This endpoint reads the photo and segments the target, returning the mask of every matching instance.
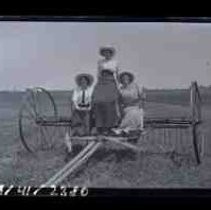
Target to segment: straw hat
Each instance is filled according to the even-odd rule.
[[[114,47],[110,46],[102,46],[104,47],[100,47],[99,53],[101,54],[99,55],[104,55],[105,50],[106,51],[108,51],[113,55],[114,55],[116,50],[115,49]]]
[[[93,76],[90,74],[84,73],[80,73],[82,74],[78,74],[75,79],[77,85],[80,86],[80,82],[81,78],[85,77],[86,78],[88,82],[88,86],[91,86],[93,84],[94,80]]]
[[[120,72],[119,78],[119,82],[122,83],[123,83],[122,80],[125,75],[128,75],[130,79],[130,83],[132,83],[134,80],[134,75],[130,72],[122,72],[121,74]]]

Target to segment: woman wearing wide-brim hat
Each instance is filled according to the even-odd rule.
[[[90,129],[89,125],[90,117],[90,113],[92,106],[92,101],[93,85],[94,79],[92,75],[84,73],[80,74],[79,74],[75,77],[75,81],[77,85],[77,87],[73,90],[72,97],[71,101],[72,101],[71,107],[72,113],[71,119],[73,130],[73,134],[78,135],[88,135]]]
[[[94,80],[94,78],[91,74],[85,73],[81,73],[79,74],[75,77],[75,81],[78,86],[80,87],[81,85],[81,80],[83,79],[87,80],[87,86],[89,87],[93,84]]]
[[[144,93],[142,89],[135,83],[135,77],[132,72],[122,72],[119,76],[119,81],[121,85],[120,90],[120,102],[122,106],[123,112],[123,117],[119,127],[122,129],[127,132],[135,130],[143,130],[144,125],[143,122],[144,113],[143,110],[143,102],[145,99]]]
[[[99,133],[105,133],[109,132],[109,130],[117,125],[119,121],[119,116],[120,116],[119,112],[118,101],[119,97],[118,82],[118,73],[119,69],[116,61],[114,58],[115,52],[115,48],[110,46],[104,46],[99,49],[99,53],[103,58],[98,61],[98,75],[97,79],[98,79],[97,83],[95,86],[93,94],[93,102],[94,106],[93,110],[95,118],[95,124],[97,129]]]
[[[116,53],[116,51],[114,47],[110,46],[102,46],[104,47],[100,47],[99,52],[100,56],[102,56],[102,60],[101,58],[98,62],[98,76],[100,76],[102,70],[107,69],[108,69],[113,72],[113,75],[116,81],[118,74],[119,69],[118,64],[114,57]]]
[[[125,72],[120,73],[119,76],[119,81],[121,85],[122,83],[122,85],[126,83],[124,83],[125,77],[126,76],[128,81],[127,84],[129,84],[133,83],[134,79],[134,74],[130,72],[125,71]]]
[[[99,52],[100,55],[105,56],[106,53],[108,53],[112,54],[112,57],[114,55],[116,51],[114,47],[110,46],[102,46],[104,47],[100,47]]]

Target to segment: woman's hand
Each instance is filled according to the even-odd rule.
[[[145,100],[144,99],[140,99],[139,102],[139,108],[140,108],[144,109],[145,105]]]
[[[73,101],[71,101],[70,104],[70,113],[71,117],[74,111],[75,111],[76,107]]]
[[[139,108],[144,108],[145,107],[146,95],[144,88],[143,87],[141,91],[139,91]]]
[[[142,100],[139,100],[139,108],[143,108],[143,105]]]

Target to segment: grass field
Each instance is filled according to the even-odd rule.
[[[175,188],[179,187],[196,188],[200,187],[211,188],[211,144],[209,140],[211,136],[211,108],[208,102],[203,107],[203,129],[205,136],[205,151],[202,164],[198,166],[192,161],[184,160],[181,165],[176,164],[166,155],[135,154],[123,148],[106,144],[106,146],[101,148],[75,173],[65,181],[70,185],[75,185],[91,187],[112,187],[122,188],[126,187],[139,188]],[[32,185],[36,186],[42,184],[65,164],[65,148],[63,142],[63,133],[61,128],[57,140],[57,145],[52,151],[39,151],[36,158],[25,151],[20,141],[17,127],[18,113],[21,103],[22,93],[9,93],[5,92],[0,94],[0,184],[12,185]],[[187,93],[185,91],[183,97],[172,92],[168,97],[162,97],[163,91],[149,94],[146,112],[146,116],[159,116],[164,117],[187,116],[189,112]],[[54,96],[58,105],[60,115],[65,116],[68,112],[68,93],[62,94],[56,93]],[[190,142],[190,138],[185,136],[181,141]],[[174,141],[174,138],[168,140]],[[174,96],[174,99],[170,98]]]

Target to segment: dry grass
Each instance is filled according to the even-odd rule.
[[[127,187],[138,188],[156,188],[199,187],[211,187],[211,159],[210,155],[211,147],[209,140],[211,136],[210,126],[211,122],[211,110],[208,106],[203,108],[204,123],[203,127],[206,137],[205,141],[206,145],[205,155],[203,162],[200,166],[196,166],[192,159],[185,158],[180,161],[181,165],[175,164],[168,155],[135,154],[117,146],[106,145],[94,154],[93,157],[64,182],[71,185],[75,185],[91,187],[112,187],[123,188]],[[39,151],[36,158],[25,151],[18,138],[17,125],[17,114],[20,103],[12,106],[0,107],[0,116],[1,120],[0,125],[0,183],[10,185],[32,185],[36,186],[41,184],[60,169],[65,163],[65,149],[63,143],[63,134],[62,132],[55,138],[58,139],[55,149],[48,151]],[[188,108],[184,106],[153,103],[149,103],[146,110],[148,116],[164,116],[171,117],[189,115]],[[60,114],[63,108],[68,109],[65,106],[60,108]]]

